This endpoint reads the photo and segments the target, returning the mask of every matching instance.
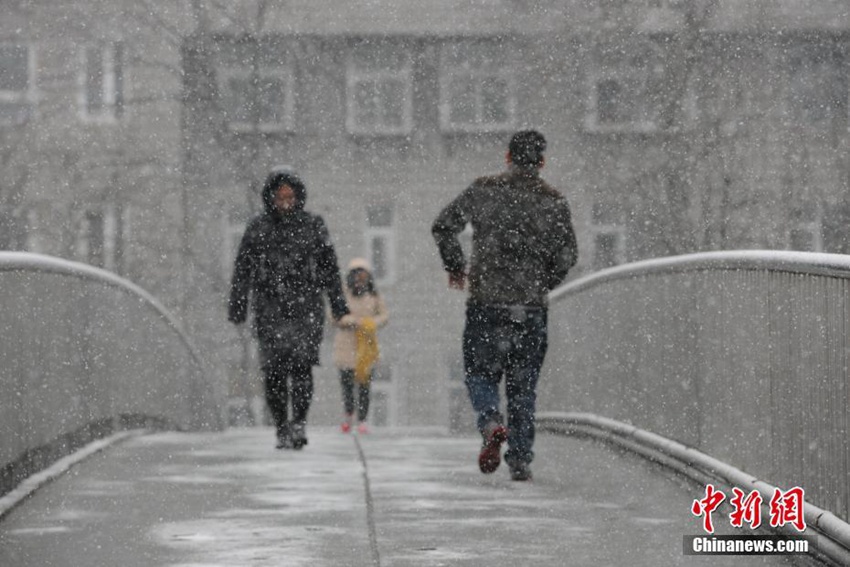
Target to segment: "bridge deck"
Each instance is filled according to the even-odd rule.
[[[301,452],[273,450],[271,429],[233,429],[221,434],[160,433],[136,436],[90,458],[35,493],[0,522],[0,566],[107,566],[134,567],[169,566],[338,566],[491,565],[560,566],[790,565],[788,558],[759,556],[695,557],[682,555],[682,536],[700,534],[700,521],[689,513],[691,503],[701,490],[632,455],[623,455],[590,441],[539,435],[533,483],[511,483],[505,469],[488,476],[480,475],[475,464],[478,442],[474,437],[455,438],[425,430],[407,431],[380,430],[357,439],[328,429],[312,428],[309,445]],[[715,514],[718,533],[732,533],[727,521]]]

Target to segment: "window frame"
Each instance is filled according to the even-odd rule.
[[[346,129],[349,134],[361,136],[402,136],[409,135],[413,129],[413,60],[411,49],[404,45],[384,43],[367,46],[363,44],[357,45],[348,52],[345,65],[346,69]],[[404,86],[404,91],[402,103],[402,124],[396,127],[379,124],[360,124],[357,120],[357,110],[355,93],[357,84],[361,82],[381,80],[401,80]],[[357,65],[356,50],[361,52],[368,49],[403,52],[404,60],[403,68],[399,70],[387,69],[370,69],[362,68]]]
[[[119,42],[97,44],[85,44],[79,47],[78,62],[79,66],[77,78],[79,113],[82,121],[94,124],[116,124],[123,118],[125,109],[125,85],[124,64],[126,59],[123,45]],[[89,55],[90,50],[96,50],[99,55],[103,71],[101,94],[103,98],[102,108],[93,112],[89,107],[88,85],[90,60]]]
[[[15,48],[22,48],[26,49],[27,67],[26,71],[27,79],[26,90],[20,90],[0,89],[0,104],[20,105],[28,108],[27,116],[22,120],[4,120],[0,119],[0,126],[12,126],[21,124],[27,121],[32,115],[35,109],[34,104],[37,99],[37,90],[36,85],[37,75],[36,52],[34,44],[30,42],[0,41],[0,48],[6,47]]]
[[[591,247],[589,270],[596,271],[626,263],[626,241],[628,233],[626,225],[623,221],[625,212],[618,209],[603,201],[596,201],[588,212],[588,232],[590,236]],[[614,262],[612,266],[597,267],[597,253],[598,249],[597,238],[604,235],[614,235],[614,241],[613,254]]]
[[[600,112],[599,87],[603,82],[613,80],[621,86],[630,80],[636,79],[641,86],[640,94],[643,98],[639,108],[646,116],[647,110],[645,103],[650,72],[648,69],[627,69],[610,67],[596,70],[589,75],[587,102],[588,106],[584,122],[585,130],[596,133],[636,133],[641,134],[654,133],[660,130],[659,121],[646,118],[634,120],[611,122],[604,122],[600,119],[599,110]]]
[[[838,47],[830,45],[804,45],[794,45],[789,51],[787,62],[788,81],[785,101],[787,114],[794,123],[803,128],[820,129],[827,128],[839,121],[847,121],[846,127],[850,130],[850,82],[843,68],[844,59]],[[815,116],[808,102],[823,102],[822,96],[826,93],[839,94],[842,98],[830,101],[838,104],[825,104],[825,116]],[[800,86],[805,86],[805,90],[800,90]]]
[[[289,62],[276,65],[261,64],[258,73],[260,79],[271,77],[282,80],[285,84],[284,89],[285,96],[282,112],[282,121],[274,122],[266,122],[258,121],[255,130],[264,133],[285,133],[294,131],[295,115],[294,89],[295,79],[294,67]],[[223,100],[227,100],[229,90],[228,81],[232,78],[240,78],[252,94],[259,88],[250,84],[254,73],[251,69],[241,68],[222,64],[217,68],[216,77],[219,95]],[[230,131],[238,133],[249,133],[255,131],[254,124],[248,121],[226,119],[226,125]],[[232,110],[222,103],[225,115]],[[257,99],[261,98],[257,92]]]
[[[514,70],[508,57],[493,57],[494,69],[481,69],[452,63],[450,50],[454,48],[464,48],[473,49],[486,45],[487,41],[461,41],[443,45],[440,50],[439,65],[439,117],[441,131],[448,133],[481,133],[510,131],[515,130],[517,110],[516,78]],[[496,78],[505,82],[507,86],[507,120],[503,122],[484,122],[482,118],[482,92],[481,87],[487,78]],[[475,122],[454,122],[451,117],[452,107],[450,98],[452,81],[458,78],[470,79],[475,86]],[[507,65],[499,65],[498,61],[506,61]]]
[[[364,232],[364,249],[368,260],[373,270],[376,285],[391,285],[395,283],[397,274],[396,265],[396,244],[395,231],[393,227],[380,227],[368,226]],[[374,261],[374,241],[377,237],[384,240],[386,247],[386,272],[383,277],[379,277],[375,270],[376,264]]]
[[[669,79],[666,75],[670,70],[667,66],[665,34],[653,34],[637,38],[627,51],[616,45],[603,45],[590,59],[589,71],[585,76],[586,89],[584,127],[587,132],[604,134],[613,133],[648,135],[668,130],[662,125],[664,97],[658,97],[664,87],[663,82]],[[628,119],[615,122],[603,122],[600,118],[600,84],[613,79],[620,86],[632,87],[625,91],[632,103],[633,113]],[[696,84],[697,78],[694,73],[687,73],[680,103],[681,107],[681,122],[675,126],[676,130],[693,128],[699,118],[699,102]]]
[[[119,274],[123,273],[126,267],[124,254],[127,238],[127,230],[128,218],[125,210],[114,204],[105,204],[100,206],[96,205],[82,208],[76,213],[76,223],[77,227],[74,248],[75,255],[83,262]],[[93,250],[91,223],[89,218],[93,215],[98,215],[100,219],[100,251]]]

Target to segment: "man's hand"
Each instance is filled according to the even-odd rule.
[[[449,274],[449,288],[454,289],[461,291],[465,290],[466,278],[466,274],[463,272],[453,272]]]

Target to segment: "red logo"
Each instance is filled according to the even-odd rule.
[[[804,531],[806,527],[804,516],[804,490],[799,487],[795,487],[783,493],[780,489],[776,488],[770,502],[770,523],[771,527],[778,527],[790,524],[800,532]]]
[[[703,523],[704,530],[708,533],[714,533],[714,529],[711,515],[714,511],[723,501],[726,497],[724,493],[716,490],[712,484],[706,485],[706,493],[705,498],[693,502],[691,511],[696,516],[704,516]]]
[[[777,527],[790,525],[802,533],[806,528],[804,513],[804,490],[798,486],[784,492],[777,487],[769,503],[770,527]],[[733,509],[729,516],[731,526],[740,528],[746,524],[752,529],[758,528],[762,522],[762,512],[763,496],[755,489],[747,495],[741,488],[733,487],[734,496],[728,501]],[[714,525],[712,519],[712,514],[727,497],[723,492],[715,489],[714,485],[708,483],[705,490],[705,498],[693,501],[691,512],[698,517],[703,516],[703,530],[710,534],[714,534]]]
[[[761,506],[763,499],[761,495],[757,490],[753,490],[745,499],[743,491],[736,487],[732,489],[735,495],[730,501],[730,504],[734,507],[734,511],[730,515],[731,525],[735,527],[742,527],[744,522],[748,523],[752,530],[758,528],[761,524]]]

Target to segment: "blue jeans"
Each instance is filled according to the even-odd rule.
[[[530,463],[534,456],[532,449],[535,435],[536,387],[548,345],[546,308],[540,307],[506,306],[470,304],[467,308],[463,345],[465,381],[473,408],[477,413],[477,425],[481,432],[490,421],[504,422],[500,410],[500,383],[504,376],[507,404],[508,450],[505,455],[505,461]]]

